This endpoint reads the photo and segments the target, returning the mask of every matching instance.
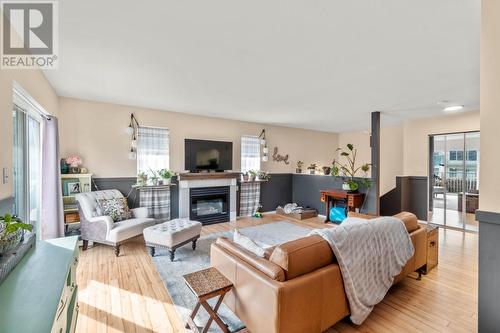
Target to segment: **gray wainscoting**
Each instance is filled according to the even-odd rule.
[[[479,222],[479,268],[478,313],[478,332],[497,332],[500,325],[500,316],[499,316],[500,302],[500,213],[477,210],[476,213],[476,218]]]
[[[320,189],[341,188],[342,180],[338,178],[329,176],[283,173],[278,174],[271,174],[270,182],[261,183],[261,197],[262,211],[274,211],[278,205],[283,205],[287,203],[295,202],[305,207],[307,206],[317,209],[320,214],[324,214],[324,204],[320,200]],[[137,190],[131,190],[131,186],[137,181],[134,177],[123,177],[119,178],[93,178],[94,184],[94,190],[117,189],[125,196],[129,195],[129,207],[134,208],[139,206],[139,194]],[[179,196],[178,186],[171,186],[171,218],[178,218],[179,214],[178,210]],[[369,191],[364,207],[363,212],[374,213],[375,209],[375,198],[373,193]],[[172,183],[178,185],[177,178],[173,177]]]
[[[341,188],[343,180],[337,177],[301,174],[293,174],[292,197],[294,202],[298,203],[304,207],[308,206],[317,209],[320,214],[325,214],[325,204],[320,201],[320,190],[336,188]],[[367,195],[362,212],[367,213],[375,213],[376,206],[376,202],[373,191],[368,190],[368,194],[366,189],[361,189],[361,192],[367,193]]]
[[[12,213],[13,210],[14,198],[15,197],[11,196],[0,200],[0,215],[3,215],[8,212],[11,213]]]
[[[427,208],[427,198],[428,194],[427,181],[427,177],[423,176],[398,176],[396,179],[396,188],[383,195],[380,200],[381,215],[393,215],[403,211],[413,212],[418,218],[424,221],[428,219]]]
[[[269,211],[274,211],[278,205],[284,206],[284,204],[291,203],[293,199],[293,192],[292,188],[293,184],[293,178],[292,174],[288,173],[281,173],[279,174],[271,174],[271,179],[267,182],[261,184],[261,197],[262,211],[266,212]]]

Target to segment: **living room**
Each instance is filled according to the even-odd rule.
[[[497,238],[500,212],[495,194],[500,181],[497,171],[498,84],[500,45],[499,5],[494,1],[400,3],[395,1],[368,5],[339,3],[305,4],[177,3],[169,1],[148,6],[130,2],[58,2],[48,0],[38,7],[23,1],[2,1],[2,67],[0,71],[0,121],[2,181],[0,185],[0,332],[378,332],[465,331],[494,332],[498,323]],[[40,23],[23,26],[22,12]],[[39,52],[41,45],[49,46],[50,53]],[[93,21],[82,18],[93,12]]]

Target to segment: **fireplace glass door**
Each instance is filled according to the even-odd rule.
[[[190,219],[193,220],[198,221],[204,224],[209,224],[229,221],[229,187],[211,187],[207,188],[194,188],[190,190]]]

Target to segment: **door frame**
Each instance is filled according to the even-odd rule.
[[[462,176],[463,180],[466,180],[466,134],[471,133],[480,133],[480,130],[469,130],[467,131],[447,132],[428,134],[428,170],[427,181],[428,190],[427,211],[428,213],[432,211],[433,203],[433,183],[434,167],[433,163],[434,143],[434,137],[439,136],[462,134],[464,138],[463,147],[463,169]],[[446,200],[444,202],[444,217],[443,224],[436,224],[429,221],[427,222],[448,229],[472,233],[478,233],[478,231],[466,229],[466,220],[464,220],[462,228],[450,226],[446,225]],[[462,207],[463,209],[462,214],[466,219],[466,196],[462,194]],[[447,172],[446,139],[445,142],[445,157],[444,161],[445,167],[445,199],[446,199],[446,170]],[[464,188],[466,181],[464,181],[462,188],[462,192],[465,192]]]

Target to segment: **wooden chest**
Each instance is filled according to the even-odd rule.
[[[439,227],[431,225],[427,225],[427,262],[423,269],[423,273],[426,274],[433,268],[438,265],[439,242]]]

